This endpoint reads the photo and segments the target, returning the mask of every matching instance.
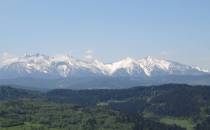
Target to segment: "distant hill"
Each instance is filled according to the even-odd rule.
[[[27,90],[14,88],[10,86],[0,86],[0,101],[13,100],[25,98],[30,98],[37,97],[41,94],[38,92]]]
[[[85,106],[104,106],[123,112],[134,114],[140,113],[146,117],[152,119],[156,121],[160,121],[166,123],[171,122],[169,123],[177,122],[181,127],[185,123],[184,127],[190,130],[197,125],[196,124],[207,120],[210,114],[210,86],[193,86],[182,84],[169,84],[165,85],[145,87],[137,87],[128,89],[114,90],[63,90],[59,89],[57,90],[53,90],[47,93],[49,99],[57,102],[70,103]],[[198,125],[197,128],[205,128],[210,127],[205,123]]]
[[[210,127],[207,122],[209,121],[210,111],[210,86],[192,86],[184,84],[168,84],[164,85],[150,86],[145,87],[143,86],[126,89],[98,89],[80,90],[58,89],[53,90],[46,92],[39,92],[20,89],[13,88],[6,86],[0,87],[0,101],[13,102],[19,100],[19,101],[23,100],[24,102],[29,100],[37,102],[54,103],[58,105],[67,104],[83,108],[105,108],[103,109],[118,111],[125,114],[130,115],[138,115],[142,118],[147,120],[161,123],[169,125],[177,125],[185,128],[188,130],[199,130]]]
[[[5,97],[0,99],[0,130],[20,130],[18,129],[36,130],[74,130],[131,130],[185,130],[185,128],[182,128],[176,125],[170,125],[144,118],[141,114],[133,114],[125,113],[111,109],[106,107],[88,104],[83,105],[79,106],[74,104],[77,102],[71,102],[70,100],[61,102],[61,98],[55,101],[52,97],[56,98],[65,90],[55,90],[48,93],[39,93],[31,91],[8,87],[2,86],[0,89],[0,97]],[[82,99],[77,95],[77,91],[72,91],[68,90],[64,97],[69,95],[67,94],[75,94],[75,98],[77,98],[79,103]],[[93,90],[89,93],[90,95],[98,93],[98,90]],[[110,93],[107,91],[103,90],[104,93]],[[58,95],[54,94],[57,93]]]

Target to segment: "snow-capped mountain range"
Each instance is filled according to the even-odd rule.
[[[108,64],[102,62],[95,59],[84,59],[80,60],[73,57],[69,55],[60,55],[51,57],[46,55],[40,54],[25,54],[24,56],[16,57],[3,58],[0,62],[0,78],[9,78],[26,77],[59,78],[77,77],[96,76],[104,76],[123,77],[127,76],[144,77],[148,77],[164,75],[198,75],[209,74],[208,70],[203,70],[198,67],[194,67],[167,60],[155,58],[149,56],[145,58],[137,60],[128,57],[122,60]]]
[[[23,56],[5,56],[1,57],[0,64],[0,79],[11,79],[24,78],[47,79],[60,79],[64,80],[66,79],[70,80],[75,78],[90,79],[90,78],[94,79],[98,79],[115,78],[134,79],[139,81],[143,81],[145,79],[150,79],[159,77],[174,76],[203,76],[210,75],[209,71],[202,69],[198,67],[193,67],[188,65],[184,65],[173,61],[157,58],[154,58],[149,56],[145,58],[139,59],[138,60],[130,58],[129,57],[119,61],[111,63],[104,63],[98,60],[92,58],[86,59],[77,59],[69,55],[48,56],[41,54],[26,54]],[[71,80],[70,83],[75,81]],[[110,82],[107,79],[106,82]]]

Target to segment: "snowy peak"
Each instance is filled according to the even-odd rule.
[[[141,67],[141,69],[142,67],[144,71],[147,76],[151,76],[151,75],[154,71],[159,70],[168,71],[171,64],[172,63],[165,60],[159,59],[154,58],[150,56],[147,57],[139,60],[138,62]]]
[[[203,70],[198,67],[194,67],[186,65],[185,65],[175,62],[163,59],[151,57],[152,56],[149,56],[142,59],[136,60],[135,60],[131,58],[126,58],[120,61],[114,63],[113,62],[111,66],[112,70],[112,74],[119,71],[120,69],[121,73],[124,69],[124,74],[126,71],[128,75],[143,75],[148,77],[152,76],[165,75],[202,75],[210,72]]]
[[[103,76],[126,77],[124,76],[133,77],[146,77],[172,75],[202,75],[209,74],[209,72],[196,67],[185,65],[175,62],[158,58],[154,58],[150,56],[142,59],[136,60],[128,57],[119,61],[108,64],[102,62],[95,59],[77,59],[67,54],[63,55],[51,56],[44,55],[39,53],[37,54],[26,54],[23,56],[10,56],[6,55],[1,58],[0,65],[0,78],[23,77],[41,77],[47,78],[52,77],[56,78],[78,77]]]

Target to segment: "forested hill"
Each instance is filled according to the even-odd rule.
[[[55,128],[59,130],[96,130],[100,129],[107,130],[155,130],[179,130],[183,129],[192,130],[210,130],[209,120],[210,110],[210,86],[193,86],[182,84],[167,84],[167,85],[144,87],[136,87],[128,89],[121,89],[113,90],[109,89],[87,90],[73,90],[59,89],[46,92],[39,92],[31,91],[4,86],[0,87],[0,130],[10,130],[27,129],[32,130],[36,129],[51,130]]]
[[[36,98],[42,95],[41,93],[37,91],[33,91],[22,89],[13,88],[12,86],[0,86],[0,101],[7,100],[12,100],[24,98],[34,98],[32,97]]]

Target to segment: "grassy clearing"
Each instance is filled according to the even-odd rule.
[[[170,125],[175,125],[179,126],[183,128],[186,128],[188,130],[194,130],[195,123],[189,119],[178,118],[172,117],[162,117],[158,116],[153,113],[149,112],[144,112],[144,117],[147,118],[158,121],[159,122]]]
[[[194,125],[195,127],[195,122],[194,124],[191,120],[187,119],[183,119],[168,117],[162,117],[164,118],[160,118],[160,122],[165,124],[172,125],[174,124],[187,129],[188,130],[193,130]]]

